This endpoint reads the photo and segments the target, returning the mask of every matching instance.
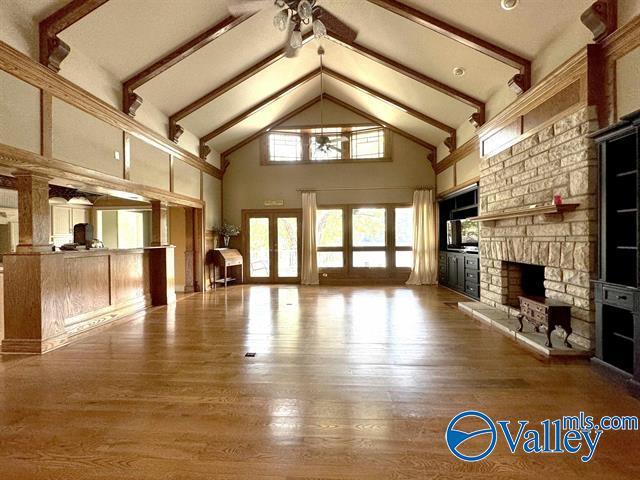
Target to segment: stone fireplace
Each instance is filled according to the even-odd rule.
[[[481,301],[492,306],[513,314],[517,313],[518,294],[543,295],[571,305],[572,341],[588,349],[593,348],[595,338],[593,293],[590,283],[596,272],[597,214],[596,205],[597,177],[597,157],[594,143],[586,135],[596,129],[595,112],[591,107],[584,107],[541,129],[514,145],[481,160],[479,192],[480,215],[552,203],[553,195],[561,195],[563,202],[580,204],[574,211],[550,215],[532,215],[492,221],[482,222],[480,233],[481,280],[480,287]]]

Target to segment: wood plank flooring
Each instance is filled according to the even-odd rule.
[[[596,372],[586,361],[552,362],[535,355],[446,304],[462,298],[448,290],[436,288],[366,287],[239,286],[187,297],[170,307],[156,309],[41,357],[0,356],[0,478],[4,480],[147,480],[217,480],[526,479],[613,479],[640,478],[640,432],[605,432],[592,461],[584,464],[574,455],[512,455],[501,440],[491,456],[472,465],[456,459],[445,446],[444,433],[451,418],[462,410],[477,409],[496,419],[527,419],[536,422],[584,411],[592,415],[640,415],[640,402]],[[245,357],[245,352],[256,352],[254,359]]]

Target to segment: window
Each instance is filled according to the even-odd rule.
[[[293,162],[305,163],[351,161],[359,160],[380,161],[390,161],[388,151],[390,147],[388,132],[385,128],[373,125],[356,125],[351,126],[306,127],[302,129],[291,128],[286,130],[272,131],[266,134],[265,141],[261,143],[262,159],[263,164],[273,164]],[[329,137],[333,147],[324,152],[317,149],[316,137],[321,133]]]
[[[344,240],[343,217],[343,209],[338,208],[336,209],[317,209],[316,225],[317,259],[319,268],[344,268]]]
[[[302,161],[302,140],[300,134],[296,133],[270,133],[268,136],[269,160],[272,162],[283,162]]]
[[[384,130],[381,128],[376,128],[374,129],[369,128],[354,130],[351,134],[351,159],[366,159],[381,158],[385,156],[385,139]]]
[[[346,276],[357,277],[365,273],[363,269],[381,269],[375,275],[385,275],[385,269],[391,275],[396,268],[403,269],[411,268],[413,260],[413,211],[411,206],[382,205],[378,206],[339,206],[317,209],[316,232],[318,269],[345,269]]]
[[[356,208],[352,210],[352,241],[353,259],[352,266],[357,267],[380,268],[387,267],[386,253],[386,208]]]
[[[310,137],[310,157],[312,161],[320,161],[341,159],[342,157],[343,142],[341,142],[342,135],[341,128],[326,128],[322,129],[312,129]],[[325,152],[318,150],[318,145],[316,141],[316,136],[322,134],[329,136],[331,143],[337,148],[331,148]]]

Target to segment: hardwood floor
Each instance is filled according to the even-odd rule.
[[[40,479],[162,480],[247,479],[263,480],[412,479],[609,479],[640,478],[640,432],[605,432],[592,461],[586,464],[571,454],[510,454],[503,437],[488,459],[473,464],[460,461],[447,450],[444,433],[452,417],[465,409],[477,409],[496,419],[539,421],[584,412],[593,415],[640,415],[640,402],[598,374],[588,363],[547,362],[446,304],[462,298],[441,288],[241,286],[185,297],[169,308],[158,308],[41,357],[0,356],[0,476],[3,480]],[[245,352],[256,352],[254,359],[245,357]]]

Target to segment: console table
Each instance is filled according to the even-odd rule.
[[[571,345],[567,339],[572,332],[571,321],[571,305],[562,302],[544,297],[524,296],[519,296],[521,314],[517,317],[520,323],[519,332],[523,331],[523,318],[533,324],[536,332],[539,332],[540,326],[545,325],[547,338],[546,346],[552,348],[551,333],[557,326],[561,326],[566,333],[564,344],[571,349]]]

